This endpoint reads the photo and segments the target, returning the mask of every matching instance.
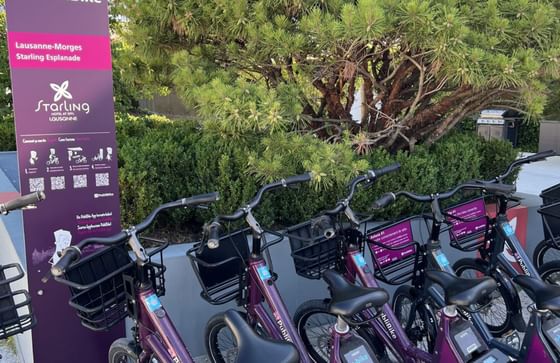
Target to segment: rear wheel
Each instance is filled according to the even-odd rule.
[[[397,289],[393,297],[393,310],[396,316],[408,337],[415,346],[427,352],[433,353],[437,331],[437,325],[435,317],[431,310],[422,303],[417,300],[414,288],[410,286],[403,285]]]
[[[500,336],[512,329],[513,325],[512,318],[512,313],[519,313],[514,311],[514,303],[510,298],[510,292],[505,285],[499,284],[497,289],[480,303],[481,310],[479,312],[481,317],[493,335]],[[456,275],[463,278],[478,279],[485,275],[485,267],[477,263],[475,259],[466,258],[456,262],[453,267]]]
[[[537,269],[547,263],[556,261],[560,261],[560,250],[556,248],[549,240],[544,240],[538,243],[533,254],[533,261]]]
[[[325,363],[330,361],[331,349],[331,330],[337,322],[337,316],[330,313],[328,308],[329,300],[311,300],[304,303],[298,308],[295,314],[294,319],[299,335],[304,343],[309,354],[316,363]],[[366,325],[353,328],[356,333],[367,342],[380,361],[384,360],[385,351],[383,346],[377,337],[370,332]]]

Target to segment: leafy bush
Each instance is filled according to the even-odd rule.
[[[14,128],[13,116],[10,114],[4,116],[0,118],[0,151],[12,151],[16,150],[15,127]]]
[[[382,149],[374,149],[362,158],[342,143],[335,148],[326,147],[323,141],[310,137],[299,138],[281,133],[263,142],[253,143],[249,140],[228,141],[213,133],[201,130],[194,121],[172,121],[160,116],[133,116],[120,113],[117,117],[117,139],[119,146],[119,171],[123,225],[134,224],[143,218],[149,210],[161,203],[187,196],[218,190],[222,198],[206,212],[186,211],[172,214],[160,220],[160,225],[179,230],[194,231],[216,213],[229,213],[251,198],[260,185],[274,179],[315,169],[327,171],[330,175],[322,175],[323,182],[300,186],[296,189],[280,190],[267,195],[256,213],[260,223],[268,226],[291,225],[302,221],[326,208],[330,208],[345,193],[346,183],[359,172],[369,168],[378,168],[398,161],[402,166],[400,172],[381,178],[369,189],[358,191],[353,203],[355,211],[367,211],[375,198],[387,191],[407,190],[423,193],[445,190],[460,182],[475,178],[491,178],[501,172],[515,158],[516,153],[509,143],[500,141],[486,142],[471,134],[453,133],[431,147],[418,146],[413,154],[402,152],[392,155]],[[380,219],[416,212],[422,207],[400,199],[394,206],[378,214]],[[9,149],[14,150],[13,123],[0,120],[0,141]]]
[[[260,185],[273,179],[313,169],[315,163],[327,163],[323,160],[305,160],[310,155],[320,155],[316,150],[325,144],[317,139],[291,139],[289,135],[279,134],[266,142],[253,144],[239,140],[235,143],[227,142],[218,135],[201,131],[192,122],[174,121],[152,117],[136,118],[127,116],[118,124],[118,136],[121,149],[119,156],[123,211],[123,221],[128,224],[138,220],[151,208],[164,201],[215,190],[220,192],[222,199],[207,212],[194,214],[188,213],[170,217],[166,222],[176,227],[199,226],[216,212],[229,213],[252,197]],[[328,165],[335,176],[326,184],[309,184],[296,189],[280,190],[267,195],[256,213],[262,225],[288,225],[300,222],[326,208],[330,208],[344,193],[346,183],[360,170],[381,167],[397,161],[402,165],[401,171],[390,176],[381,178],[371,188],[359,191],[353,204],[356,211],[367,211],[374,199],[386,191],[406,190],[428,193],[447,189],[458,183],[475,178],[489,178],[498,174],[515,158],[516,153],[509,143],[498,141],[486,142],[473,135],[453,133],[430,148],[419,146],[412,155],[402,152],[392,155],[381,149],[375,149],[363,158],[356,157],[354,153],[346,153],[341,146],[340,153],[324,154],[323,159],[335,159]],[[400,199],[392,208],[380,214],[381,219],[418,211],[422,207]]]

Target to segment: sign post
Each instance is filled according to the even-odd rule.
[[[38,323],[32,334],[34,362],[69,362],[96,363],[106,361],[109,345],[114,338],[124,334],[122,325],[107,333],[94,333],[82,327],[74,312],[68,305],[69,292],[67,288],[52,281],[45,285],[40,281],[52,264],[58,260],[58,251],[87,237],[110,235],[120,230],[120,220],[117,164],[108,9],[108,0],[6,0],[9,54],[11,71],[21,192],[45,191],[47,198],[37,209],[24,212],[24,228],[29,286]]]

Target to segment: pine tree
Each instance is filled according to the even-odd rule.
[[[120,36],[127,41],[135,55],[148,69],[149,82],[173,88],[190,104],[196,107],[207,128],[234,139],[250,134],[292,131],[311,134],[329,141],[351,142],[361,153],[379,145],[389,150],[412,148],[419,142],[430,144],[438,140],[466,116],[485,108],[496,107],[519,110],[534,118],[543,113],[551,81],[560,78],[560,3],[552,0],[240,0],[115,0],[115,11],[125,18],[120,28]],[[353,122],[350,111],[358,92],[363,97],[361,122]]]

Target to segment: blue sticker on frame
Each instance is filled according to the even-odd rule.
[[[512,226],[509,223],[505,222],[506,223],[502,223],[502,227],[506,235],[507,236],[509,237],[515,234],[515,231],[514,231]]]
[[[272,277],[270,272],[267,266],[265,265],[257,268],[258,273],[261,280],[264,281],[265,281],[271,278]]]
[[[364,256],[360,253],[353,255],[355,261],[358,266],[358,267],[363,268],[365,265],[366,267],[366,262]]]
[[[436,255],[436,259],[439,265],[443,268],[445,268],[450,265],[449,261],[446,256],[446,255],[441,252],[438,252]]]
[[[151,312],[153,312],[163,307],[159,299],[156,294],[151,294],[144,299],[148,309]]]

